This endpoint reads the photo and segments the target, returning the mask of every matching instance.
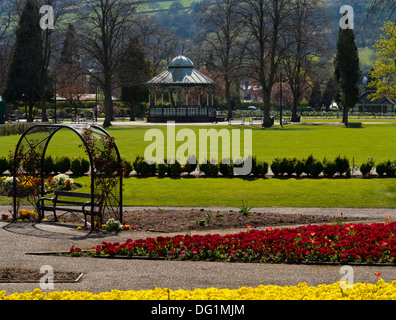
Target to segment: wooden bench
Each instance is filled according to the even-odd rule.
[[[92,215],[91,211],[92,207],[91,202],[91,194],[79,193],[68,192],[62,191],[55,191],[55,197],[49,198],[43,197],[38,199],[37,203],[37,207],[39,210],[39,214],[40,222],[44,217],[44,211],[53,211],[55,218],[55,222],[58,221],[56,213],[58,211],[68,212],[74,214],[79,218],[81,218],[74,213],[81,213],[84,215],[84,219],[85,227],[87,226],[87,215]],[[94,204],[94,210],[93,215],[99,215],[102,223],[102,218],[101,214],[102,208],[102,203],[100,200],[100,196],[96,195],[95,194],[95,199],[99,200]],[[81,198],[88,199],[90,200],[85,202],[77,201],[63,200],[63,198]],[[51,201],[53,205],[46,205],[45,201]],[[58,206],[60,205],[66,205],[64,206]]]

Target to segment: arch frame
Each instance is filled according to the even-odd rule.
[[[89,146],[89,142],[85,140],[83,133],[87,130],[94,132],[97,136],[101,135],[106,138],[111,138],[110,134],[101,127],[94,125],[75,125],[53,124],[36,124],[26,129],[17,143],[13,158],[12,172],[13,180],[13,221],[16,221],[19,210],[18,199],[21,195],[17,185],[18,178],[25,173],[21,167],[21,160],[19,157],[19,152],[23,151],[25,141],[30,148],[25,155],[32,152],[40,157],[38,167],[34,169],[33,176],[37,175],[40,183],[40,196],[44,197],[45,193],[44,180],[44,162],[47,149],[53,137],[62,129],[68,129],[75,133],[79,138],[83,144],[86,153],[89,159],[90,167],[90,175],[91,183],[90,187],[91,203],[91,212],[94,212],[96,194],[95,186],[95,182],[98,177],[98,173],[95,166],[95,160]],[[123,191],[123,187],[122,161],[119,150],[115,142],[114,143],[115,158],[116,164],[116,170],[114,174],[104,178],[117,179],[116,188],[118,184],[118,192],[117,203],[118,217],[114,217],[122,223],[123,217],[123,201],[122,197]],[[35,133],[43,134],[44,138],[36,144],[34,140],[28,140],[28,136]],[[94,215],[92,215],[91,230],[95,224]],[[39,148],[43,147],[41,153],[36,152],[36,148]],[[100,151],[95,144],[94,148]],[[112,210],[113,213],[117,211]]]

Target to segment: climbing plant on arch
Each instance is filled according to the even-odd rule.
[[[17,145],[12,161],[13,187],[13,219],[16,220],[20,205],[20,198],[27,198],[29,202],[38,212],[37,201],[40,197],[44,197],[46,193],[45,186],[44,162],[48,145],[55,134],[62,130],[72,130],[82,142],[81,147],[83,147],[89,159],[91,184],[90,189],[91,198],[90,211],[94,212],[95,203],[100,199],[101,203],[101,212],[97,216],[92,215],[92,226],[112,218],[122,222],[122,193],[123,165],[119,151],[113,137],[100,126],[80,125],[39,124],[31,126],[22,135]]]

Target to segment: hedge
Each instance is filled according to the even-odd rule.
[[[350,160],[344,156],[338,156],[334,159],[329,159],[325,158],[321,161],[311,155],[306,158],[302,159],[283,157],[285,158],[275,158],[271,164],[258,160],[254,155],[252,158],[252,168],[250,176],[257,177],[263,177],[267,176],[270,170],[275,177],[300,177],[304,175],[310,177],[317,177],[322,176],[329,177],[340,176],[348,178],[351,177],[354,170],[358,169],[364,177],[373,175],[375,171],[379,177],[396,177],[396,160],[388,160],[375,165],[375,160],[371,158],[357,167],[351,165]],[[185,164],[180,163],[176,160],[170,162],[166,160],[162,163],[154,163],[150,164],[145,161],[144,157],[137,156],[133,162],[126,159],[122,160],[124,164],[124,177],[129,177],[134,169],[137,176],[146,177],[158,176],[163,177],[167,176],[179,178],[183,175],[191,175],[195,172],[211,177],[223,176],[224,177],[235,177],[234,168],[244,166],[243,160],[235,161],[226,158],[220,163],[213,163],[196,164],[196,156],[190,156]],[[88,173],[90,169],[89,161],[84,158],[70,158],[66,156],[53,158],[50,156],[45,158],[44,163],[44,174],[49,175],[59,173],[65,173],[71,171],[73,176],[82,176]],[[10,171],[10,163],[8,158],[4,157],[0,157],[0,175]]]

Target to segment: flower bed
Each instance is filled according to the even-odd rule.
[[[316,287],[308,286],[305,282],[295,286],[283,287],[270,285],[266,286],[261,285],[256,288],[244,287],[235,290],[211,288],[209,289],[196,289],[192,291],[180,290],[173,291],[168,289],[157,288],[153,290],[135,291],[122,291],[116,290],[95,294],[89,292],[57,291],[46,293],[37,288],[33,292],[17,293],[7,295],[5,291],[0,291],[0,300],[372,300],[377,299],[392,300],[396,300],[396,280],[389,284],[380,279],[376,284],[357,283],[350,289],[340,290],[340,283],[336,283],[328,285],[323,284]]]
[[[222,236],[218,235],[180,235],[172,237],[161,237],[135,240],[129,239],[124,243],[114,242],[116,243],[104,242],[92,248],[91,254],[95,256],[129,256],[164,257],[168,259],[191,260],[229,261],[285,263],[299,263],[303,262],[320,263],[396,263],[396,258],[396,222],[389,221],[385,223],[363,224],[310,225],[296,228],[270,228],[261,231],[248,229],[244,232]]]

